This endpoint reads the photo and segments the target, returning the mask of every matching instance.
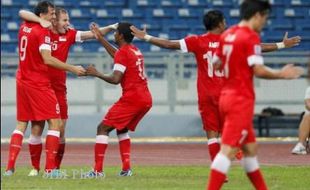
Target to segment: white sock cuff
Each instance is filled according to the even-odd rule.
[[[109,136],[103,135],[97,135],[96,138],[96,143],[101,144],[108,144],[108,140]]]
[[[259,165],[257,159],[257,157],[245,157],[241,160],[241,164],[246,172],[249,173],[250,173],[258,169],[259,169]]]
[[[231,160],[229,160],[229,158],[223,154],[219,152],[215,158],[211,165],[211,169],[213,169],[224,174],[227,174],[231,164]]]
[[[208,139],[208,145],[215,144],[215,143],[219,143],[218,139],[216,138],[210,138],[212,139]]]
[[[30,134],[28,141],[29,144],[34,145],[42,144],[42,141],[41,136],[35,136]]]
[[[56,136],[54,137],[59,137],[60,136],[60,132],[58,131],[52,130],[48,130],[47,133],[47,135]]]
[[[118,140],[121,141],[128,139],[130,139],[130,135],[129,137],[128,131],[127,133],[123,133],[116,136],[118,136]]]
[[[23,136],[24,136],[23,132],[19,131],[20,130],[15,129],[12,134],[19,134]]]

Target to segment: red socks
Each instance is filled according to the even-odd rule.
[[[222,186],[225,181],[226,177],[226,175],[230,167],[231,163],[231,162],[226,156],[221,153],[218,153],[211,165],[211,170],[207,189],[210,190],[219,190]]]
[[[118,134],[119,144],[119,146],[120,154],[122,162],[122,170],[125,171],[130,169],[130,149],[131,145],[130,138],[128,134],[129,133]]]
[[[60,142],[56,157],[56,168],[59,169],[60,169],[60,167],[63,157],[65,150],[65,144],[66,146],[65,141],[65,139],[61,139],[63,140],[60,140]]]
[[[48,130],[46,140],[46,164],[45,168],[46,172],[48,172],[56,168],[56,157],[59,146],[59,138],[60,132],[58,131],[52,130]]]
[[[23,134],[22,132],[18,130],[14,130],[11,136],[10,146],[9,149],[9,153],[8,162],[6,170],[14,169],[15,167],[16,160],[22,146]]]
[[[208,142],[208,147],[209,153],[211,160],[212,163],[215,157],[218,153],[220,150],[220,145],[217,138],[211,138],[213,139],[209,139]]]
[[[256,157],[244,157],[243,161],[242,159],[242,164],[244,168],[244,169],[247,173],[247,175],[252,183],[256,190],[266,190],[268,189],[266,185],[263,177],[260,171],[258,162]]]
[[[97,172],[102,172],[103,170],[103,162],[105,153],[108,143],[108,139],[109,137],[105,135],[98,135],[96,136],[95,153],[95,162],[94,171]]]
[[[31,156],[31,160],[33,168],[37,170],[40,170],[40,160],[42,149],[42,143],[41,136],[36,136],[30,135],[28,142],[30,155]]]

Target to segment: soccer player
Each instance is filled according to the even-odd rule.
[[[174,49],[180,50],[185,53],[190,52],[194,53],[197,65],[197,83],[198,105],[199,110],[203,125],[203,128],[206,132],[208,140],[208,148],[211,161],[213,160],[220,149],[219,138],[222,128],[220,123],[219,106],[218,108],[220,92],[223,82],[223,71],[215,70],[213,68],[212,62],[212,57],[219,45],[219,41],[220,35],[226,30],[226,24],[224,16],[222,12],[217,10],[211,10],[206,13],[203,18],[203,23],[207,32],[201,35],[192,35],[180,40],[169,40],[155,37],[148,35],[145,31],[141,31],[132,25],[131,29],[136,37],[163,48]],[[282,42],[276,43],[268,43],[262,44],[263,48],[263,51],[273,51],[278,49],[278,47],[291,47],[297,45],[301,38],[297,36],[291,38],[287,38],[287,34],[286,32]]]
[[[116,85],[120,83],[122,88],[122,96],[109,110],[97,127],[97,133],[94,154],[95,152],[95,164],[93,170],[86,175],[90,177],[104,176],[103,167],[103,161],[108,143],[109,134],[112,130],[116,129],[119,142],[120,153],[122,162],[122,171],[118,174],[121,176],[131,176],[132,172],[130,164],[130,138],[128,134],[128,130],[135,131],[136,127],[139,122],[152,106],[152,98],[147,85],[147,78],[144,71],[144,59],[140,50],[131,43],[134,37],[131,33],[130,28],[131,24],[126,22],[119,23],[116,31],[114,34],[115,41],[119,48],[118,50],[109,44],[99,33],[96,24],[91,25],[92,30],[96,35],[96,37],[114,59],[114,66],[112,75],[103,74],[97,71],[94,66],[89,66],[86,71],[87,75],[93,76],[101,79],[109,83]]]
[[[48,66],[54,67],[63,70],[72,72],[79,76],[84,75],[86,70],[80,66],[73,66],[62,62],[51,55],[51,42],[49,30],[41,26],[37,23],[32,23],[26,22],[21,24],[18,37],[19,41],[19,67],[16,74],[17,102],[17,125],[11,137],[9,152],[8,164],[4,176],[11,176],[14,172],[16,159],[21,149],[23,137],[29,121],[31,121],[32,126],[42,125],[45,119],[48,121],[49,128],[46,139],[46,161],[45,172],[58,177],[60,171],[56,170],[56,166],[55,159],[59,144],[60,116],[59,104],[58,104],[55,93],[51,87],[51,82],[48,76]],[[54,5],[48,1],[43,1],[38,3],[35,9],[35,14],[42,19],[49,21],[55,18],[55,12]]]
[[[291,152],[293,154],[302,155],[307,154],[307,147],[309,152],[309,148],[310,130],[310,86],[308,86],[306,90],[305,97],[305,111],[300,124],[299,127],[299,135],[298,142],[295,146]],[[310,72],[309,72],[308,73],[309,78],[310,76]],[[308,71],[310,71],[310,68],[309,70]],[[307,141],[308,138],[308,143]]]
[[[242,164],[247,175],[256,189],[263,190],[268,189],[260,171],[258,162],[256,157],[257,153],[257,147],[253,125],[253,121],[255,98],[253,83],[253,75],[261,78],[270,79],[293,79],[299,77],[303,72],[302,68],[291,65],[287,65],[278,71],[263,65],[263,58],[261,55],[261,47],[259,34],[266,22],[271,7],[268,1],[254,0],[245,0],[241,5],[240,14],[241,12],[241,20],[238,25],[232,26],[222,34],[219,40],[220,44],[213,58],[214,67],[216,68],[220,66],[224,71],[225,78],[224,85],[221,91],[219,106],[221,118],[223,122],[223,127],[221,149],[215,158],[211,165],[211,170],[207,189],[212,190],[219,190],[225,181],[231,162],[240,147],[243,151],[244,156]]]
[[[52,25],[46,21],[37,16],[31,12],[24,10],[20,10],[19,14],[21,18],[27,21],[40,23],[44,27],[51,27],[52,56],[53,56],[64,62],[67,60],[70,48],[74,43],[78,42],[82,42],[89,39],[95,39],[94,34],[90,31],[78,31],[70,27],[70,22],[68,13],[65,9],[57,7],[56,10],[56,19],[52,21]],[[65,149],[65,132],[66,122],[68,118],[68,111],[66,79],[66,72],[62,70],[56,69],[52,67],[49,67],[49,77],[51,81],[52,88],[55,92],[57,100],[59,104],[60,110],[61,123],[60,128],[60,142],[56,157],[56,168],[59,169],[63,156]],[[40,166],[40,160],[42,149],[42,145],[41,136],[43,132],[44,126],[44,122],[42,126],[36,126],[32,128],[32,132],[30,136],[28,141],[32,164],[33,168],[30,172],[28,176],[36,176],[39,174]],[[101,35],[105,34],[116,28],[117,24],[109,25],[110,26],[100,28]]]

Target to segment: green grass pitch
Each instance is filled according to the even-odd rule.
[[[86,179],[80,173],[89,171],[89,167],[63,167],[69,177],[62,179],[46,179],[41,176],[34,177],[27,177],[30,167],[18,167],[16,173],[10,177],[1,176],[1,189],[28,190],[52,190],[57,189],[62,190],[79,189],[92,190],[96,189],[105,190],[200,190],[205,189],[209,173],[209,167],[203,166],[137,166],[133,168],[134,175],[130,177],[118,177],[119,167],[105,167],[106,178]],[[262,170],[270,190],[309,190],[310,186],[310,166],[263,166]],[[229,176],[229,182],[223,186],[222,190],[246,190],[253,189],[245,174],[240,166],[234,166],[230,169]],[[5,168],[1,168],[2,174]]]

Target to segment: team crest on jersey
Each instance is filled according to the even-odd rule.
[[[60,42],[63,42],[67,41],[66,37],[64,36],[60,36],[59,39]]]
[[[255,45],[254,48],[254,52],[256,55],[260,55],[262,50],[261,51],[261,46],[259,45]]]
[[[209,42],[209,48],[217,48],[219,46],[219,42]]]
[[[51,40],[49,36],[45,36],[45,41],[44,39],[45,43],[50,44]]]

